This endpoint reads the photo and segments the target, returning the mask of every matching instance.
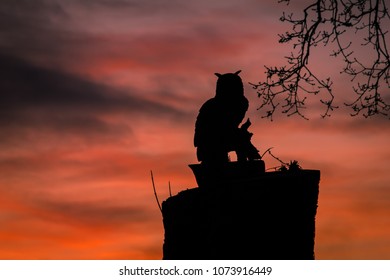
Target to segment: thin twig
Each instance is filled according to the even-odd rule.
[[[267,149],[261,156],[262,159],[266,153],[269,152],[270,152],[271,149],[273,149],[273,147],[271,147]]]
[[[171,187],[170,180],[168,183],[169,189],[169,194],[171,198],[172,196]]]
[[[270,149],[268,152],[274,159],[278,160],[281,164],[285,166],[288,165],[288,164],[284,162],[280,159],[271,153]]]
[[[272,170],[276,170],[275,171],[281,168],[280,166],[274,166],[276,167],[271,167],[266,169],[266,171]]]
[[[156,200],[157,203],[161,213],[162,213],[162,208],[158,198],[155,185],[154,180],[153,173],[151,169],[151,176],[152,184],[154,192],[154,193]]]

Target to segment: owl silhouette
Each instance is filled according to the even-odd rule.
[[[216,85],[216,93],[214,97],[205,102],[200,109],[196,121],[195,126],[194,145],[197,149],[197,159],[203,163],[221,163],[229,161],[228,153],[232,151],[236,151],[238,160],[245,160],[253,158],[259,158],[256,148],[252,147],[256,150],[251,156],[246,150],[247,143],[243,143],[243,141],[250,143],[251,134],[246,130],[250,123],[248,119],[245,131],[239,128],[240,123],[242,122],[250,104],[244,94],[243,83],[239,74],[241,70],[234,73],[228,73],[224,74],[214,73],[218,77]]]

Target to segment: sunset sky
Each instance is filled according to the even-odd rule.
[[[343,106],[344,101],[353,100],[350,78],[339,74],[341,62],[329,56],[329,50],[316,49],[312,62],[320,75],[333,75],[336,104],[341,107],[329,118],[322,119],[321,96],[313,98],[305,113],[311,120],[277,114],[272,122],[261,117],[262,113],[256,110],[260,103],[255,90],[248,84],[265,80],[264,65],[282,65],[291,48],[279,44],[277,35],[288,29],[288,24],[278,21],[283,11],[299,13],[299,6],[308,1],[293,1],[296,5],[286,6],[275,1],[231,0],[218,1],[200,0],[195,1],[75,0],[1,0],[0,8],[0,259],[162,259],[163,229],[162,218],[154,197],[149,173],[153,170],[160,202],[169,197],[168,184],[170,180],[173,194],[197,185],[188,164],[197,163],[193,141],[194,124],[200,106],[215,94],[216,72],[225,73],[240,70],[250,107],[247,116],[252,120],[253,143],[263,152],[272,146],[273,154],[286,161],[297,160],[303,168],[321,170],[319,205],[316,223],[316,259],[390,259],[390,120],[385,117],[350,117],[351,109]],[[267,154],[264,158],[267,169],[280,164]]]

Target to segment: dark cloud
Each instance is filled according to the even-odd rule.
[[[164,11],[167,12],[169,8],[172,12],[183,11],[186,6],[189,6],[184,2],[179,0],[163,1],[149,1],[127,0],[87,0],[82,2],[76,1],[67,1],[70,2],[74,2],[70,4],[72,5],[76,4],[80,7],[89,8],[94,8],[108,10],[113,10],[119,12],[124,12],[128,13],[128,16],[138,16],[141,14],[150,14],[154,15],[157,13]]]
[[[67,224],[72,224],[88,226],[96,226],[113,227],[125,224],[141,222],[146,223],[154,218],[152,212],[140,206],[117,206],[106,204],[103,202],[96,203],[88,202],[74,202],[52,201],[47,201],[39,200],[35,206],[38,213],[49,213],[43,215],[47,219],[54,219],[58,222],[63,222]]]
[[[3,0],[0,4],[0,12],[2,16],[0,20],[0,24],[8,24],[11,22],[18,25],[16,26],[9,26],[10,28],[25,25],[31,28],[35,26],[42,26],[49,22],[53,22],[57,17],[62,18],[66,18],[68,17],[62,6],[58,1],[44,0],[22,0],[18,1],[8,0]]]
[[[37,0],[33,1],[24,0],[18,1],[6,0],[0,2],[0,46],[15,54],[20,50],[37,51],[40,45],[39,43],[45,36],[50,39],[58,27],[57,23],[68,19],[67,15],[60,5],[54,1]]]
[[[256,12],[250,19],[243,17],[242,13],[247,15],[249,11],[253,10],[252,3],[239,5],[234,1],[225,1],[221,4],[210,4],[208,0],[194,3],[178,1],[108,1],[104,0],[96,1],[74,1],[58,2],[39,0],[41,1],[6,1],[0,5],[0,11],[4,16],[0,21],[1,30],[0,45],[6,52],[19,57],[33,57],[49,65],[54,63],[62,67],[66,64],[77,64],[74,62],[87,62],[88,58],[97,58],[94,56],[127,56],[147,64],[151,63],[156,67],[170,67],[169,59],[175,58],[186,61],[191,58],[193,64],[205,58],[204,50],[213,55],[224,54],[225,49],[241,47],[248,44],[247,40],[254,40],[264,33],[259,22],[255,25]],[[235,20],[240,20],[240,24],[235,24]],[[226,10],[222,15],[219,10]]]
[[[108,132],[111,124],[104,120],[105,116],[122,115],[128,117],[123,121],[136,122],[137,118],[147,117],[154,118],[167,118],[180,119],[185,118],[186,114],[177,109],[132,94],[132,92],[127,92],[94,83],[72,75],[53,70],[48,70],[9,56],[0,56],[2,68],[0,70],[1,80],[0,89],[2,93],[0,97],[0,124],[3,128],[28,127],[34,126],[50,128],[60,132],[95,131]]]

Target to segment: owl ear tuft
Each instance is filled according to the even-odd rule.
[[[223,76],[219,73],[213,73],[218,77],[220,77]]]
[[[243,70],[239,70],[234,73],[236,75],[237,75]]]

